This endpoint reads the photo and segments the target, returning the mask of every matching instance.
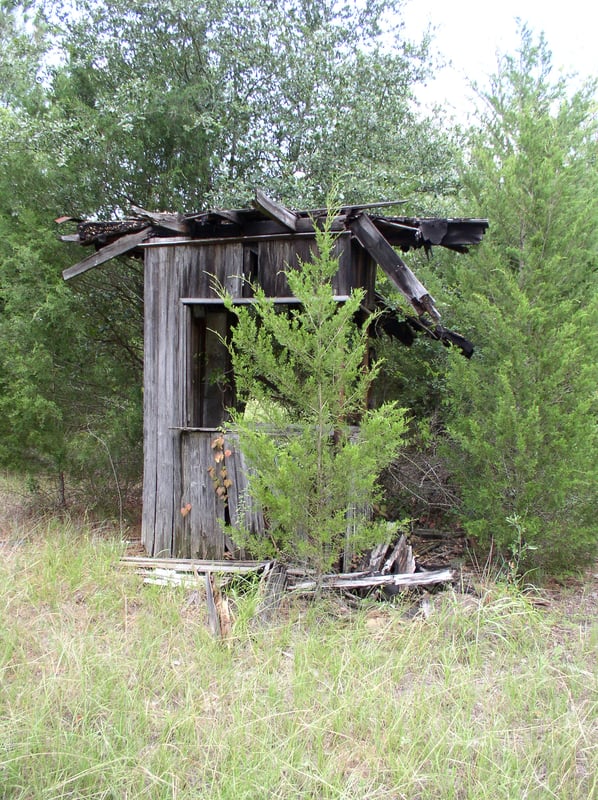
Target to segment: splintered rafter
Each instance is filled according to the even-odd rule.
[[[411,304],[420,316],[426,312],[436,321],[440,320],[440,315],[435,306],[435,302],[427,290],[376,227],[370,218],[364,214],[359,214],[347,224],[354,235],[363,247],[380,266],[385,273]]]
[[[110,244],[95,252],[75,265],[66,269],[62,273],[64,280],[68,280],[102,264],[109,260],[132,250],[147,239],[150,234],[149,226],[137,232],[123,236]]]

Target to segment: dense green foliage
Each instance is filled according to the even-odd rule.
[[[485,99],[486,111],[469,140],[470,153],[464,176],[464,197],[472,208],[491,219],[492,229],[473,263],[459,262],[455,277],[463,296],[455,305],[464,323],[474,330],[479,353],[469,365],[452,358],[448,374],[446,400],[449,405],[450,458],[462,490],[464,522],[469,532],[486,545],[493,539],[500,548],[514,550],[524,565],[562,569],[585,560],[596,547],[595,509],[598,498],[596,485],[598,352],[598,285],[596,267],[598,251],[598,123],[592,85],[570,96],[564,81],[550,78],[550,55],[542,39],[537,44],[525,29],[518,57],[505,57]]]
[[[250,466],[249,491],[265,513],[269,526],[269,538],[248,542],[259,557],[269,554],[295,562],[304,561],[320,573],[328,571],[346,544],[350,552],[374,545],[385,534],[363,514],[380,493],[377,482],[380,472],[394,459],[404,439],[406,428],[404,411],[391,402],[372,410],[367,409],[368,392],[379,370],[375,363],[365,370],[368,348],[367,330],[359,327],[355,320],[363,300],[363,290],[356,290],[343,305],[335,301],[331,280],[338,270],[338,259],[334,253],[334,238],[327,226],[316,234],[317,253],[298,270],[287,270],[286,274],[292,295],[302,303],[283,312],[256,287],[257,302],[253,308],[234,307],[229,297],[228,306],[238,314],[230,345],[234,372],[241,399],[252,404],[252,413],[236,413],[234,421],[242,450]],[[261,418],[256,426],[256,412]],[[352,425],[359,424],[359,434]]]
[[[455,178],[450,169],[440,176],[434,165],[445,156],[446,145],[438,132],[433,137],[431,124],[418,121],[410,105],[414,85],[423,80],[429,68],[426,40],[419,45],[405,40],[401,19],[402,0],[356,4],[335,0],[288,0],[282,4],[255,0],[191,3],[174,0],[86,0],[75,15],[65,19],[64,52],[66,63],[54,73],[52,107],[46,115],[61,141],[66,166],[84,171],[96,197],[102,196],[104,209],[126,206],[130,200],[150,208],[194,209],[216,204],[243,205],[258,185],[299,206],[322,205],[331,183],[336,180],[353,201],[376,194],[441,190]]]

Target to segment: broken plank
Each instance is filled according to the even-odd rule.
[[[133,204],[131,207],[133,214],[149,221],[154,225],[178,233],[185,234],[189,234],[189,228],[185,219],[180,214],[172,212],[151,212]]]
[[[260,587],[261,597],[255,615],[255,620],[260,623],[268,623],[277,610],[280,604],[287,585],[287,570],[286,566],[280,563],[274,562],[271,567],[263,577]]]
[[[156,568],[155,570],[141,569],[135,570],[136,574],[143,576],[143,583],[164,586],[197,586],[198,578],[197,574],[188,573],[188,572],[183,573],[163,568]]]
[[[415,573],[416,566],[411,547],[407,542],[405,535],[402,533],[397,544],[383,566],[381,572],[384,574],[390,573],[391,569],[395,568],[397,573],[406,574],[411,574]]]
[[[429,585],[436,583],[453,582],[456,573],[451,569],[440,569],[442,570],[425,571],[418,573],[414,573],[387,575],[374,575],[353,577],[349,574],[322,576],[319,581],[315,579],[301,582],[292,586],[293,592],[311,592],[317,589],[340,589],[373,588],[380,586],[390,586],[411,587]]]
[[[266,215],[279,222],[292,231],[296,231],[297,227],[297,216],[296,214],[270,198],[262,191],[258,189],[253,203],[254,206],[265,213]]]
[[[207,606],[209,624],[213,635],[218,638],[222,638],[222,632],[220,620],[216,605],[214,594],[214,587],[213,578],[210,574],[206,573],[205,578],[205,582]]]
[[[434,300],[427,290],[396,252],[367,215],[362,213],[357,215],[348,225],[354,235],[364,248],[377,263],[420,315],[427,311],[433,319],[440,320],[440,315],[434,305]]]
[[[137,232],[123,236],[100,250],[87,257],[75,265],[64,270],[62,274],[64,280],[68,280],[104,263],[109,260],[130,251],[147,239],[150,234],[149,224],[148,226]]]
[[[374,573],[380,571],[381,565],[389,546],[388,542],[377,544],[372,550],[369,559],[369,572]]]
[[[265,561],[206,560],[192,559],[157,558],[130,556],[125,556],[120,559],[122,564],[140,569],[152,570],[158,568],[162,568],[176,572],[205,573],[250,573],[264,568],[271,562]]]

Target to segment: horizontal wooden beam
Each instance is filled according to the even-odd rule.
[[[302,239],[314,239],[314,232],[312,227],[305,231],[291,232],[273,221],[263,221],[250,226],[251,233],[229,233],[222,235],[215,234],[208,236],[180,237],[156,237],[142,244],[142,248],[151,247],[190,245],[199,246],[215,244],[224,245],[229,244]],[[350,234],[349,230],[338,233],[339,237]],[[310,222],[306,220],[298,220],[299,223]]]
[[[195,305],[224,306],[224,299],[220,298],[190,297],[185,297],[180,300],[185,305]],[[282,296],[280,297],[268,297],[267,299],[275,304],[292,305],[300,305],[302,301],[293,296]],[[233,305],[250,305],[256,303],[256,297],[231,297]],[[333,300],[340,303],[349,300],[349,295],[334,295]]]
[[[250,573],[266,567],[271,562],[267,561],[206,560],[196,559],[156,558],[129,556],[123,556],[120,561],[123,565],[139,569],[153,570],[160,568],[181,572],[197,573],[201,574],[210,573]]]
[[[380,586],[389,586],[412,587],[451,582],[455,579],[455,573],[453,569],[448,568],[439,570],[400,574],[382,575],[355,573],[322,576],[319,580],[311,579],[296,583],[291,586],[291,590],[297,592],[308,592],[325,589],[343,589],[372,588]]]
[[[146,219],[154,225],[176,233],[187,234],[189,231],[188,225],[183,216],[177,213],[169,212],[151,212],[134,205],[130,208],[136,216]]]

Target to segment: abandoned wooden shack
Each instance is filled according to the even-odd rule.
[[[131,217],[120,221],[78,223],[77,232],[61,239],[95,247],[91,255],[62,273],[66,281],[125,253],[144,260],[144,464],[142,542],[150,556],[217,559],[236,554],[236,547],[225,535],[221,522],[242,523],[259,534],[264,520],[245,495],[245,469],[242,456],[231,437],[220,433],[236,400],[228,352],[223,343],[235,318],[223,305],[222,288],[239,304],[251,302],[255,284],[277,303],[293,305],[284,271],[296,268],[309,258],[315,246],[314,226],[327,210],[291,211],[258,191],[251,209],[215,210],[192,214],[154,213],[133,206]],[[480,242],[489,224],[485,219],[447,219],[382,216],[379,209],[398,204],[394,202],[340,208],[333,222],[340,266],[333,282],[333,292],[340,303],[357,287],[365,288],[364,310],[374,310],[380,302],[374,289],[377,265],[408,300],[415,313],[400,320],[390,314],[380,317],[381,328],[408,345],[417,332],[460,348],[467,357],[473,350],[468,340],[443,327],[433,299],[397,252],[439,245],[461,253]],[[216,459],[226,466],[231,482],[226,499],[215,492],[208,471]]]

